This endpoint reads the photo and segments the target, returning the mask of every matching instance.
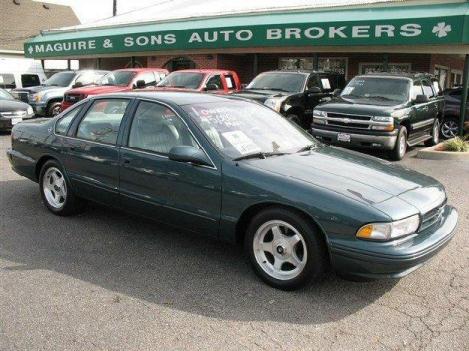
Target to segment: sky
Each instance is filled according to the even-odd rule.
[[[62,4],[71,6],[82,23],[87,23],[112,16],[112,0],[42,0],[42,2],[46,2],[58,4]],[[119,14],[148,6],[156,2],[160,2],[157,0],[117,0],[117,13]]]

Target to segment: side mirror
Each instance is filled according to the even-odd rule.
[[[335,98],[336,97],[340,96],[340,95],[342,91],[341,89],[335,89],[332,94]]]
[[[318,87],[312,87],[305,92],[308,94],[315,94],[322,93],[322,90]]]
[[[73,88],[77,88],[82,87],[85,85],[81,82],[75,82],[73,86],[71,87]]]
[[[208,84],[205,89],[207,91],[211,91],[218,90],[221,88],[216,84]]]
[[[135,86],[138,89],[142,89],[146,87],[146,84],[144,80],[137,80]]]
[[[190,163],[201,166],[212,166],[211,162],[206,155],[203,150],[194,147],[188,146],[174,146],[169,152],[168,156],[170,160],[179,162]]]
[[[426,95],[421,94],[417,95],[414,101],[415,104],[427,103],[429,100],[428,96]]]

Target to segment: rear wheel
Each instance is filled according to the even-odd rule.
[[[396,143],[394,149],[392,150],[390,155],[392,159],[397,161],[402,159],[404,156],[407,150],[407,128],[404,126],[400,126],[398,132]]]
[[[455,137],[459,135],[459,121],[455,118],[450,118],[446,119],[442,122],[440,130],[441,130],[441,135],[446,139],[450,139]]]
[[[71,190],[70,185],[65,176],[62,168],[58,162],[54,160],[50,160],[45,163],[42,168],[40,174],[39,181],[41,196],[46,207],[53,213],[57,215],[64,216],[72,215],[80,212],[84,209],[85,201],[75,196]]]
[[[245,243],[245,251],[257,275],[268,284],[276,288],[284,290],[293,290],[320,278],[325,270],[327,262],[326,257],[326,250],[321,237],[315,226],[301,216],[292,211],[279,208],[271,208],[261,212],[253,218],[248,228]]]
[[[48,116],[52,116],[53,117],[61,113],[61,102],[54,102],[50,104],[47,111],[48,112]]]
[[[438,144],[439,143],[440,127],[439,120],[437,119],[435,119],[434,123],[432,128],[431,139],[430,139],[424,142],[425,146],[433,146]]]

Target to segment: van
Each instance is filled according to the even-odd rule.
[[[0,88],[6,89],[8,91],[18,88],[24,88],[41,85],[47,79],[40,61],[26,58],[19,56],[6,55],[0,53]]]

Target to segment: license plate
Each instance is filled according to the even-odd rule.
[[[11,120],[11,124],[13,125],[17,125],[15,124],[22,122],[23,119],[21,118],[12,118]]]
[[[340,133],[337,136],[337,140],[340,141],[345,142],[349,142],[351,141],[351,137],[350,134]]]

